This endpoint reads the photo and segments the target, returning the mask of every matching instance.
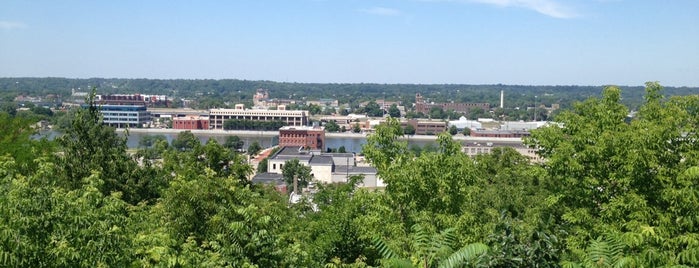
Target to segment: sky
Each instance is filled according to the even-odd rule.
[[[114,1],[27,1],[3,0],[0,4],[0,77],[137,78],[229,79],[266,80],[282,82],[460,84],[571,85],[605,85],[638,86],[647,81],[657,81],[666,86],[699,86],[699,0],[320,0],[241,0],[219,1],[126,0]]]

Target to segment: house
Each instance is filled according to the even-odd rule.
[[[377,175],[377,170],[373,167],[367,166],[357,167],[353,153],[325,153],[319,150],[305,150],[299,146],[286,146],[273,155],[268,158],[268,173],[278,174],[282,174],[283,165],[289,160],[298,159],[300,163],[311,168],[311,173],[317,182],[326,183],[346,183],[349,177],[355,175],[364,175],[365,177],[359,186],[370,187],[386,187]]]

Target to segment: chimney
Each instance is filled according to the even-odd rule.
[[[504,90],[501,90],[500,99],[500,108],[504,108]]]

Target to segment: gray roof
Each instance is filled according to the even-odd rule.
[[[326,156],[320,155],[322,156],[316,155],[314,155],[310,160],[309,164],[310,163],[312,165],[333,165],[333,158],[330,156]]]
[[[299,151],[301,147],[297,146],[286,146],[279,150],[276,155],[301,155],[301,153]]]
[[[336,174],[375,174],[377,173],[377,169],[373,167],[363,166],[344,166],[337,165],[334,172]]]
[[[354,157],[354,154],[352,153],[323,153],[321,154],[325,156],[340,157]]]
[[[295,159],[299,159],[299,161],[303,162],[307,162],[312,159],[313,156],[311,155],[278,155],[274,157],[271,159],[276,160],[283,160],[283,161]]]
[[[260,173],[255,175],[251,181],[254,184],[266,184],[279,185],[284,184],[284,182],[281,174],[272,173],[268,173],[266,172],[264,173]]]

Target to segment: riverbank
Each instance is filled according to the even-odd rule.
[[[265,138],[276,137],[279,135],[279,131],[261,131],[239,130],[189,130],[196,135],[198,134],[212,136],[229,136],[234,135],[244,137],[260,137]],[[455,140],[470,142],[486,142],[495,141],[503,143],[522,143],[522,138],[501,138],[475,137],[465,136],[461,134],[458,134],[452,137]],[[174,129],[138,128],[132,128],[128,130],[131,133],[136,133],[153,135],[164,134],[177,134],[186,130]],[[354,133],[350,132],[340,133],[336,133],[326,132],[326,138],[364,139],[366,139],[368,135],[367,133]],[[429,141],[436,141],[438,135],[410,135],[401,137],[402,140]],[[123,132],[127,129],[117,129],[118,132]]]

